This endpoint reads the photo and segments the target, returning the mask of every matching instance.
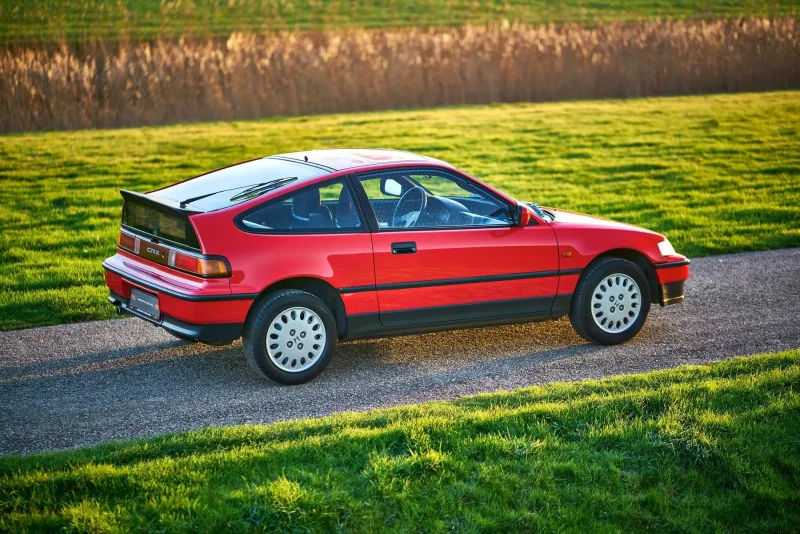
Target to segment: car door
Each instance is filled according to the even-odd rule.
[[[235,251],[228,255],[231,263],[248,266],[242,277],[236,280],[236,291],[241,293],[260,292],[263,288],[283,280],[299,277],[324,280],[334,288],[351,286],[374,287],[374,267],[371,238],[367,225],[353,201],[352,186],[347,178],[337,178],[301,188],[267,201],[238,215],[234,222],[242,232],[220,233],[226,240],[226,250]],[[377,300],[373,290],[340,295],[347,315],[372,314],[377,313]]]
[[[360,195],[373,210],[368,215],[374,216],[372,236],[377,295],[381,323],[387,327],[402,327],[418,325],[472,323],[498,318],[550,315],[558,283],[557,244],[553,230],[546,224],[533,221],[523,228],[512,224],[512,205],[465,176],[439,168],[414,169],[396,169],[357,176],[355,181],[362,186]]]

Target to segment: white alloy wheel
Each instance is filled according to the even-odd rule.
[[[639,287],[632,277],[624,274],[617,273],[605,277],[596,287],[592,295],[591,313],[595,323],[601,330],[610,333],[620,333],[628,329],[636,320],[640,312],[642,299]]]
[[[305,307],[291,307],[279,312],[271,323],[266,336],[266,343],[267,353],[277,367],[284,371],[293,373],[303,371],[312,366],[319,358],[325,348],[326,340],[326,330],[319,316],[313,311]]]

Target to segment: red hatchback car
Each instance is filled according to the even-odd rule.
[[[568,315],[576,331],[589,341],[611,345],[629,340],[641,329],[653,302],[665,305],[682,301],[690,261],[675,252],[666,237],[643,228],[518,201],[439,160],[401,151],[369,149],[300,152],[257,159],[215,171],[145,194],[122,190],[124,201],[118,252],[103,263],[111,304],[186,339],[221,345],[242,337],[247,361],[258,374],[284,384],[306,383],[328,365],[338,341],[461,328],[535,321]]]

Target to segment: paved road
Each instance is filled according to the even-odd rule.
[[[328,369],[317,380],[302,386],[284,387],[256,378],[245,362],[240,343],[222,349],[176,341],[161,330],[135,318],[0,333],[0,453],[41,451],[89,445],[109,440],[147,436],[214,425],[258,423],[389,406],[548,382],[601,377],[717,360],[734,356],[800,347],[800,249],[701,258],[693,261],[686,303],[661,309],[657,305],[639,336],[627,344],[608,348],[587,344],[573,332],[567,319],[544,323],[356,342],[341,345]]]

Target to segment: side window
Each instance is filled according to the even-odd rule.
[[[335,181],[289,194],[272,201],[243,217],[240,222],[244,227],[258,231],[267,231],[271,230],[283,232],[292,231],[332,232],[359,229],[362,225],[349,186],[342,181]]]
[[[506,204],[482,188],[462,178],[441,171],[393,171],[369,176],[360,180],[382,229],[426,228],[443,227],[509,226],[512,222],[510,209]]]

